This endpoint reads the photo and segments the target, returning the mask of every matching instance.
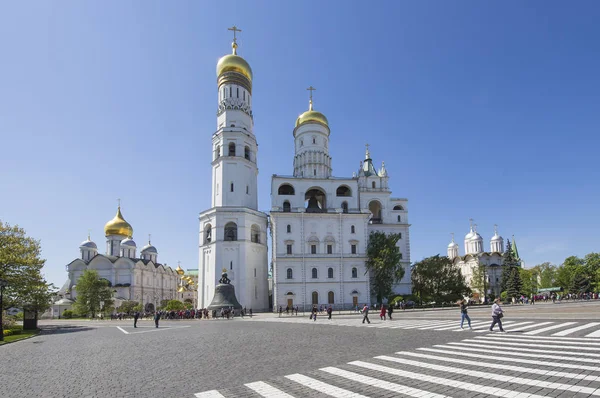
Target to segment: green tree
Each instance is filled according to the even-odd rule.
[[[22,308],[26,304],[34,309],[42,312],[49,307],[52,294],[51,287],[44,279],[41,274],[41,270],[46,260],[40,258],[41,251],[40,242],[27,236],[24,229],[4,223],[0,219],[0,278],[8,283],[4,291],[2,311],[12,307]]]
[[[108,307],[112,306],[112,290],[105,279],[100,279],[97,271],[87,269],[83,273],[77,281],[76,289],[77,295],[74,306],[77,313],[83,315],[90,315],[95,318],[96,313],[100,311],[101,307],[101,302],[104,302],[104,306]]]
[[[507,297],[511,298],[515,298],[519,297],[522,293],[522,289],[523,283],[522,281],[519,267],[508,267],[509,275],[506,287]]]
[[[458,267],[453,264],[452,260],[445,256],[436,255],[422,260],[414,264],[411,275],[412,275],[413,293],[419,297],[422,302],[436,301],[436,303],[453,302],[466,296],[470,295],[471,291],[466,284],[463,276]]]
[[[577,273],[581,273],[585,274],[584,264],[584,260],[575,256],[571,256],[566,258],[562,265],[558,267],[556,274],[556,284],[566,290],[569,290],[572,286],[573,279]]]
[[[555,287],[556,283],[555,281],[556,277],[557,267],[549,262],[545,262],[535,266],[531,269],[535,274],[539,281],[538,285],[540,289],[541,288],[548,288]]]
[[[175,311],[184,310],[185,308],[185,304],[178,300],[170,300],[164,309],[167,311]]]
[[[503,255],[503,260],[502,269],[503,269],[500,286],[502,291],[506,291],[508,287],[508,284],[513,272],[513,269],[520,267],[519,261],[515,258],[514,253],[510,240],[507,240],[507,246],[504,254]]]
[[[569,290],[572,293],[579,294],[586,293],[591,291],[591,285],[590,280],[585,273],[580,271],[576,273],[573,277]]]
[[[382,232],[372,231],[369,236],[369,240],[367,248],[367,258],[366,266],[367,272],[372,272],[371,287],[372,291],[376,294],[378,303],[382,303],[383,299],[393,294],[393,285],[402,279],[405,273],[404,267],[400,264],[401,256],[400,249],[396,245],[402,235],[398,234],[386,234]]]
[[[137,301],[128,300],[121,302],[121,306],[118,307],[118,311],[121,312],[125,313],[129,313],[133,312],[135,307],[139,304]]]
[[[529,297],[538,291],[537,274],[535,270],[532,269],[518,268],[518,272],[519,272],[522,283],[521,293]]]
[[[472,290],[476,291],[480,294],[480,298],[484,299],[486,294],[487,288],[487,279],[488,277],[485,266],[486,265],[480,264],[477,266],[473,267],[473,271],[470,285]]]

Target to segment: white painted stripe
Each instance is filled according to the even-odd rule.
[[[331,374],[337,376],[345,378],[355,382],[357,382],[390,391],[414,397],[445,398],[446,396],[394,383],[381,380],[371,377],[333,367],[328,367],[320,369],[320,370]]]
[[[600,330],[598,330],[596,331],[586,335],[585,337],[600,337]]]
[[[417,328],[420,330],[426,330],[435,329],[439,327],[447,326],[451,326],[457,325],[456,320],[452,320],[454,321],[449,321],[445,322],[442,324],[434,326],[432,326]]]
[[[576,322],[565,322],[567,323],[563,323],[556,325],[551,326],[544,328],[535,330],[524,333],[526,335],[536,335],[548,331],[561,328],[563,327],[572,325],[578,323]]]
[[[462,340],[468,342],[475,342],[479,343],[486,341],[492,341],[495,343],[499,343],[505,346],[530,347],[551,348],[564,349],[581,350],[596,351],[600,351],[600,347],[583,347],[572,345],[565,345],[569,343],[566,342],[562,344],[553,344],[545,343],[547,344],[528,343],[524,343],[509,341],[500,337],[492,336],[477,336],[474,338],[479,340],[470,339]]]
[[[589,362],[590,358],[572,357],[566,357],[563,355],[553,355],[540,353],[538,354],[524,352],[522,351],[533,351],[527,349],[522,349],[516,352],[503,352],[503,355],[508,355],[531,358],[554,359],[562,361],[566,360],[573,361],[585,361]],[[495,358],[502,347],[498,346],[494,349],[486,349],[491,348],[487,345],[473,345],[458,343],[453,343],[462,345],[459,347],[443,345],[434,345],[434,347],[438,347],[444,349],[450,349],[452,350],[459,349],[463,351],[488,353],[493,354],[492,357]],[[600,371],[600,368],[596,367],[590,370]],[[553,353],[562,354],[559,352],[552,351]],[[537,351],[539,350],[532,350]]]
[[[492,373],[475,370],[468,370],[469,376],[488,379],[489,380],[500,381],[515,384],[534,386],[556,390],[573,391],[573,388],[578,387],[578,392],[587,394],[600,396],[600,392],[596,392],[596,388],[581,387],[562,383],[549,382],[527,378],[501,375],[499,372]],[[378,356],[374,359],[380,359],[404,365],[412,366],[455,374],[463,375],[465,371],[459,368],[422,362],[403,358],[384,356]]]
[[[576,355],[600,358],[600,354],[592,353],[570,352],[564,351],[546,350],[534,349],[518,347],[509,347],[505,345],[478,344],[472,344],[455,342],[451,342],[447,344],[453,345],[457,345],[470,347],[485,348],[495,348],[494,354],[508,350],[511,351],[526,352],[539,353],[558,354],[563,355],[562,359],[571,359],[564,357],[566,355]]]
[[[528,373],[540,375],[544,375],[558,377],[564,377],[592,381],[600,381],[600,376],[588,376],[575,373],[561,372],[543,369],[521,366],[515,366],[507,364],[491,363],[487,362],[458,359],[454,357],[444,357],[437,355],[422,354],[414,352],[396,352],[396,354],[401,355],[444,362],[449,362],[455,364],[462,364],[470,366],[477,365],[475,366],[496,369],[503,371],[513,371],[521,373]],[[512,360],[518,363],[525,363],[523,359],[518,359],[513,358]],[[539,366],[539,361],[529,361],[532,362]],[[485,355],[486,359],[490,359],[490,357]],[[457,353],[452,353],[450,354],[454,355]],[[377,357],[383,359],[383,357]]]
[[[408,329],[415,329],[415,328],[431,326],[444,325],[448,323],[448,321],[440,322],[442,321],[428,321],[424,322],[420,322],[416,323],[412,322],[408,323],[404,323],[400,325],[396,326],[397,328]]]
[[[129,334],[129,332],[128,332],[122,328],[118,326],[116,327],[124,333],[127,334]]]
[[[492,387],[450,379],[443,378],[419,373],[415,373],[402,370],[360,361],[355,361],[348,364],[397,376],[404,377],[430,383],[439,384],[449,387],[478,392],[489,395],[505,397],[513,397],[516,392],[500,388]],[[529,398],[540,398],[543,396],[531,394]],[[464,371],[460,370],[463,375]]]
[[[529,339],[518,340],[521,343],[530,342],[553,343],[561,344],[561,348],[565,344],[573,345],[592,346],[600,346],[600,342],[595,341],[593,342],[571,341],[566,341],[562,338],[558,337],[546,337],[546,339],[542,339],[541,336],[533,336]],[[495,335],[491,336],[489,335],[487,336],[476,336],[475,339],[496,340],[506,341],[511,342],[516,339],[507,339],[506,336],[508,335]]]
[[[509,338],[523,340],[539,339],[552,340],[556,340],[556,337],[546,336],[531,336],[511,334],[507,334],[502,337],[509,339]],[[570,343],[570,342],[575,341],[584,342],[592,344],[600,341],[599,339],[583,337],[561,337],[560,340]]]
[[[216,390],[212,390],[210,391],[209,391],[198,393],[195,394],[195,397],[200,398],[226,398]]]
[[[533,323],[533,321],[529,321],[527,322],[523,322],[510,324],[510,329],[520,326]],[[473,328],[473,331],[480,332],[490,331],[489,330],[489,326],[485,326],[487,327],[481,327]],[[513,331],[517,331],[519,330],[515,330]]]
[[[591,323],[585,324],[580,326],[561,331],[556,333],[552,334],[552,336],[566,336],[575,332],[593,327],[599,325],[600,325],[600,322],[593,322]]]
[[[453,325],[448,327],[437,328],[433,329],[437,331],[451,330],[456,329],[460,330],[460,322],[457,322]],[[477,322],[471,322],[472,327],[474,325],[479,326],[489,323],[486,321],[481,321]],[[464,323],[463,327],[468,327],[468,325],[466,321],[465,324]]]
[[[244,385],[249,388],[263,397],[274,398],[294,398],[293,396],[286,393],[264,382],[260,381],[246,384]]]
[[[577,364],[565,363],[561,361],[557,361],[547,364],[537,359],[535,360],[531,360],[523,358],[509,357],[505,353],[500,357],[487,354],[476,354],[468,352],[464,352],[465,349],[461,347],[453,347],[439,346],[447,349],[423,348],[419,348],[417,350],[457,356],[462,356],[483,359],[492,359],[496,361],[502,361],[514,363],[532,364],[538,366],[559,367],[568,369],[589,370],[599,372],[600,368],[596,366],[590,366]],[[483,352],[496,353],[495,351],[489,350],[483,350],[471,349],[468,351],[477,352]],[[590,361],[586,358],[579,360],[583,361]],[[520,355],[516,353],[510,353],[510,355]],[[524,354],[533,357],[537,357],[536,355],[532,355]],[[461,351],[457,351],[458,348]]]
[[[293,374],[285,376],[285,377],[300,384],[304,386],[328,395],[339,398],[368,398],[368,397],[331,385],[309,377],[299,374]]]
[[[541,323],[536,323],[538,324],[529,325],[522,327],[519,328],[519,331],[521,331],[538,327],[542,326],[547,325],[553,324],[555,322],[543,322]]]

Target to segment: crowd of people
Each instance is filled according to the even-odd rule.
[[[125,312],[113,312],[110,317],[111,320],[142,319],[156,319],[158,315],[158,319],[169,320],[211,319],[223,318],[230,319],[237,315],[243,317],[247,315],[252,316],[252,309],[247,310],[245,306],[242,310],[235,310],[232,308],[223,308],[219,310],[198,309],[174,310],[169,311],[161,310],[153,312],[146,311],[142,312],[137,311]]]

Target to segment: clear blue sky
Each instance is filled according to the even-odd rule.
[[[196,269],[198,261],[198,213],[210,207],[210,142],[216,127],[216,60],[230,51],[231,36],[226,28],[234,24],[242,28],[239,52],[254,70],[253,107],[259,150],[259,208],[270,209],[270,175],[292,173],[293,149],[292,132],[296,116],[307,108],[307,86],[316,86],[315,107],[330,120],[334,175],[349,176],[357,169],[368,141],[377,166],[385,159],[394,196],[409,198],[412,260],[444,252],[453,231],[461,243],[471,217],[477,221],[487,250],[495,222],[505,238],[515,233],[521,254],[529,267],[546,260],[559,264],[566,257],[600,250],[598,137],[600,133],[600,5],[597,1],[461,2],[431,1],[408,2],[152,1],[44,1],[35,3],[5,2],[0,6],[0,143],[2,156],[0,171],[0,220],[25,227],[29,235],[41,240],[47,278],[60,286],[66,278],[65,265],[78,256],[78,246],[90,230],[102,253],[105,249],[103,225],[115,215],[117,198],[121,198],[124,217],[133,225],[135,241],[142,247],[149,232],[159,252],[159,261]]]

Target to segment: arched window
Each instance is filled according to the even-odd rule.
[[[293,279],[293,270],[290,268],[288,268],[287,271],[287,279]]]
[[[215,159],[218,159],[220,156],[220,146],[218,145],[216,145],[215,150]]]
[[[244,151],[244,155],[245,159],[250,160],[250,148],[247,146],[245,146]]]
[[[328,278],[332,279],[334,277],[333,274],[333,268],[329,267],[331,268],[328,268]]]
[[[228,147],[229,149],[228,156],[236,156],[236,152],[235,143],[231,142]]]
[[[380,202],[376,200],[372,200],[369,204],[369,209],[372,214],[371,223],[374,224],[380,224],[382,221],[382,215],[381,206]]]
[[[224,232],[224,240],[227,241],[237,241],[237,226],[234,222],[230,222],[225,225]]]
[[[397,217],[397,221],[400,222],[401,222],[401,217],[399,214]]]
[[[374,180],[372,183],[372,188],[375,189],[376,187],[376,183]]]
[[[313,279],[317,279],[318,277],[318,272],[317,268],[312,268],[312,277]]]
[[[344,201],[342,204],[342,212],[344,213],[348,213],[348,203]]]
[[[306,209],[307,213],[314,213],[325,212],[327,211],[326,200],[326,195],[324,191],[319,188],[313,188],[305,192],[305,199]]]
[[[319,304],[318,299],[318,292],[312,292],[312,303],[313,305],[317,305]]]
[[[256,243],[260,243],[260,228],[258,225],[254,224],[251,228],[251,242]]]
[[[335,292],[332,291],[328,292],[328,304],[334,304],[334,293]]]
[[[234,192],[234,184],[232,181],[230,184],[230,191],[233,192]]]
[[[348,197],[352,196],[350,188],[344,185],[340,186],[336,189],[336,196]]]
[[[212,240],[212,228],[211,224],[207,224],[205,227],[204,239],[204,243],[210,243]]]
[[[290,201],[285,201],[283,204],[283,212],[291,212],[291,206],[289,202]]]
[[[355,232],[355,227],[353,224],[351,227],[351,233],[354,234]]]
[[[291,233],[291,225],[288,224],[287,227],[287,233]]]
[[[358,268],[354,267],[352,269],[352,278],[357,278],[357,269]]]
[[[295,190],[293,186],[289,184],[282,184],[278,189],[278,194],[281,195],[293,195],[295,194]]]
[[[401,205],[398,205],[394,206],[393,210],[398,210],[402,211],[404,210],[402,206]]]

